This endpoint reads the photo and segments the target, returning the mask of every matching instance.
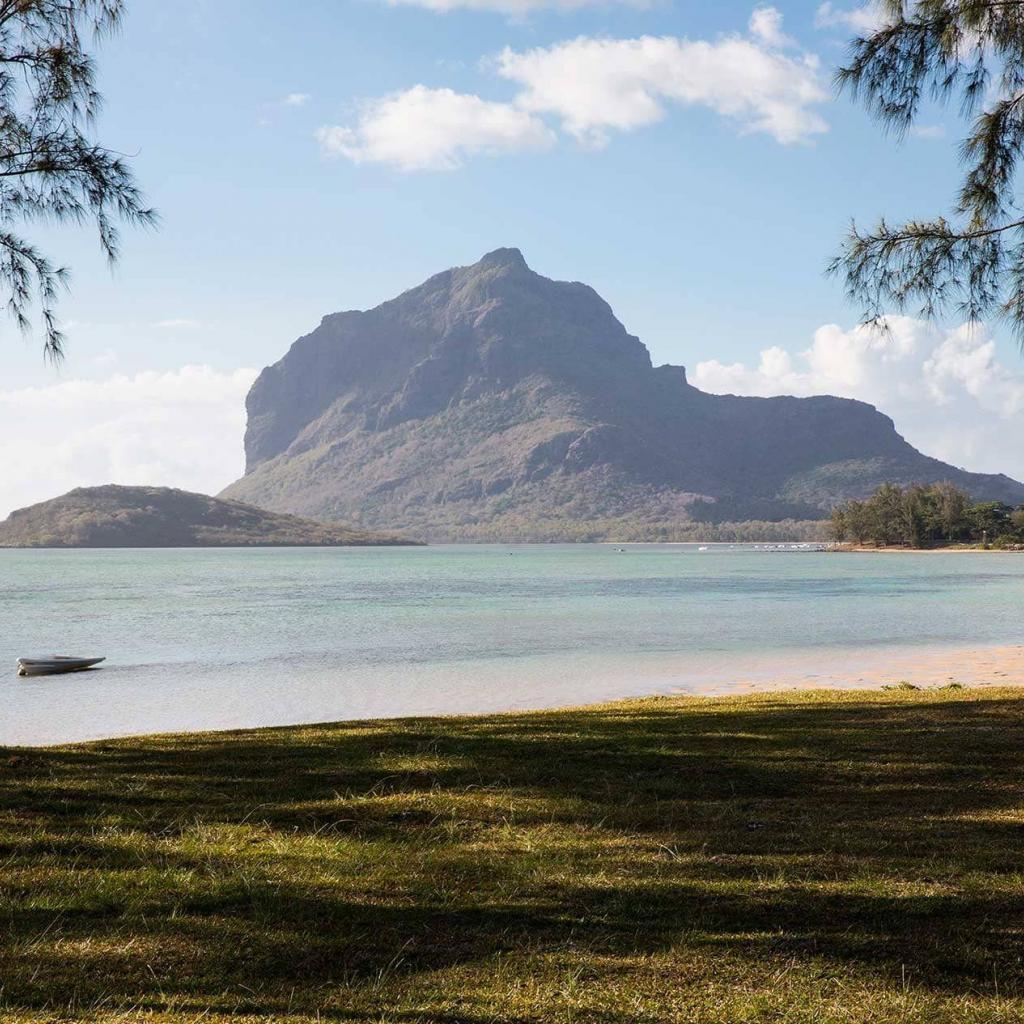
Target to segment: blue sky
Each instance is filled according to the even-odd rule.
[[[1018,453],[1024,389],[1016,343],[995,330],[963,336],[910,323],[888,349],[851,331],[858,315],[823,269],[849,221],[945,212],[958,182],[954,146],[961,126],[946,111],[926,111],[923,134],[897,145],[846,99],[833,97],[829,78],[863,12],[859,3],[778,2],[755,18],[753,2],[676,0],[568,4],[568,0],[420,0],[452,9],[369,0],[177,0],[131,0],[124,30],[98,51],[106,105],[98,134],[108,146],[133,154],[138,177],[164,221],[155,233],[126,232],[122,265],[110,274],[89,231],[35,234],[73,272],[72,291],[60,303],[69,338],[68,361],[57,371],[41,362],[38,341],[7,329],[0,394],[0,423],[22,423],[0,459],[7,476],[45,458],[80,415],[83,432],[98,431],[88,454],[64,446],[40,492],[0,494],[0,514],[20,501],[45,497],[68,484],[124,476],[215,489],[237,472],[244,373],[273,361],[327,312],[374,305],[449,265],[470,263],[493,247],[518,245],[536,271],[592,283],[659,362],[684,363],[708,387],[752,393],[835,391],[879,402],[916,444],[961,464],[1024,473]],[[187,458],[160,461],[183,415],[222,438],[216,455],[190,473]],[[162,412],[108,421],[89,404],[82,382],[118,383],[116,394]],[[174,394],[198,390],[196,372],[210,390],[203,415],[160,403],[160,379]],[[134,435],[135,457],[99,450],[119,433]],[[29,429],[49,403],[52,435]],[[832,323],[839,333],[816,341],[815,332]]]

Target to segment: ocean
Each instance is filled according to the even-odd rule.
[[[584,703],[651,693],[724,693],[786,680],[795,685],[855,685],[897,658],[902,666],[930,665],[937,680],[968,647],[975,657],[1024,643],[1024,556],[1008,553],[844,554],[747,546],[625,545],[457,545],[420,548],[0,550],[0,727],[0,744],[45,744],[140,733],[257,726],[374,717],[493,711]],[[52,653],[107,656],[102,670],[66,676],[18,679],[15,658]]]

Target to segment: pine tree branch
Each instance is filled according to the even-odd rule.
[[[94,223],[101,247],[109,261],[117,260],[119,249],[118,221],[150,227],[157,222],[156,214],[146,205],[123,156],[93,141],[90,131],[101,104],[93,59],[85,47],[85,38],[116,30],[124,12],[124,0],[0,0],[0,288],[6,288],[8,313],[22,330],[30,329],[30,311],[35,307],[41,315],[46,356],[59,361],[64,340],[57,326],[54,304],[67,272],[55,266],[15,229],[19,222]]]

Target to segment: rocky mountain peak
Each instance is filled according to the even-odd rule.
[[[331,315],[258,377],[247,399],[247,475],[226,493],[272,509],[450,536],[499,521],[604,521],[622,515],[648,522],[678,521],[692,515],[741,518],[815,517],[839,499],[864,494],[880,482],[953,480],[979,496],[1024,501],[1024,487],[1004,478],[973,475],[923,456],[900,438],[889,419],[864,403],[832,398],[743,398],[705,394],[688,384],[682,366],[653,367],[646,347],[621,324],[606,301],[585,283],[550,280],[530,269],[518,248],[499,248],[469,266],[451,268],[371,310]]]
[[[510,247],[496,249],[484,255],[474,266],[481,269],[496,267],[525,270],[530,270],[522,253],[518,248]]]

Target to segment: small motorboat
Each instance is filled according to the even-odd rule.
[[[19,676],[34,676],[58,674],[81,671],[90,669],[104,661],[104,657],[89,658],[53,655],[48,657],[30,658],[19,658],[17,663]]]

